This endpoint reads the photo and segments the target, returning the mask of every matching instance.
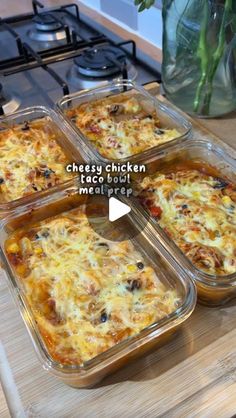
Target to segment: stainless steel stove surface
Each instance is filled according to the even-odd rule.
[[[128,78],[142,84],[160,79],[159,73],[151,69],[136,57],[136,47],[134,41],[116,42],[112,38],[106,36],[99,30],[95,29],[83,19],[81,18],[78,6],[74,4],[51,10],[44,9],[42,4],[36,0],[32,0],[32,7],[33,13],[11,17],[0,21],[0,114],[8,114],[20,108],[35,105],[41,105],[54,106],[55,102],[64,94],[97,86],[115,78]]]

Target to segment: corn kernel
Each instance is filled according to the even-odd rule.
[[[27,237],[23,237],[20,241],[20,245],[23,255],[26,255],[32,252],[32,247],[31,242]]]
[[[13,243],[9,245],[7,249],[8,252],[12,253],[16,253],[20,251],[20,249],[17,243]]]
[[[201,195],[200,192],[196,192],[198,191],[194,192],[193,193],[193,197],[196,199],[200,199]]]
[[[132,273],[132,272],[136,272],[137,270],[137,269],[136,265],[128,265],[127,268],[128,271]]]
[[[195,231],[189,231],[187,235],[187,240],[189,240],[191,242],[197,241],[199,238],[199,233]]]
[[[231,198],[228,196],[223,196],[222,198],[223,204],[227,207],[229,207],[232,203]]]
[[[22,264],[18,266],[17,269],[17,273],[23,276],[24,275],[27,273],[27,266],[23,264]]]
[[[35,254],[39,255],[43,253],[43,251],[41,247],[36,247],[34,251],[35,253]]]

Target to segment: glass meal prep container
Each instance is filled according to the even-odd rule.
[[[152,243],[149,236],[142,232],[128,214],[118,228],[121,234],[123,228],[138,231],[133,240],[121,241],[109,241],[92,231],[84,214],[85,197],[78,195],[75,181],[73,186],[60,190],[30,205],[22,206],[17,213],[11,213],[1,222],[0,239],[0,251],[9,286],[21,313],[43,367],[69,385],[77,387],[90,387],[106,376],[152,348],[167,341],[190,315],[195,307],[196,297],[195,285],[181,268],[157,242]],[[91,215],[100,221],[104,216],[103,202],[96,205],[92,204]],[[115,225],[112,234],[117,237],[117,229]]]
[[[209,305],[220,305],[236,297],[236,153],[233,149],[228,153],[229,148],[202,140],[171,146],[167,149],[158,153],[146,161],[146,173],[134,178],[134,204],[148,220],[153,235],[157,237],[161,243],[196,283],[199,302]]]
[[[130,81],[114,81],[101,87],[76,93],[63,97],[57,104],[57,108],[78,134],[78,141],[81,146],[86,147],[93,161],[105,163],[112,160],[125,162],[129,161],[137,163],[150,156],[161,145],[180,140],[188,136],[191,129],[191,123],[180,113],[169,105],[164,104],[150,94],[142,87],[137,85]]]
[[[45,190],[52,189],[63,183],[66,184],[72,179],[72,175],[67,173],[65,168],[68,163],[74,161],[78,161],[82,162],[81,154],[73,141],[73,135],[55,111],[39,106],[27,108],[10,115],[6,116],[0,118],[0,215],[3,216],[6,212],[15,208],[33,199],[43,195]]]

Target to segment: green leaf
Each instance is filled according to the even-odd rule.
[[[154,4],[155,0],[147,0],[145,1],[146,9],[150,9],[153,4]]]
[[[135,0],[135,5],[139,6],[138,11],[141,12],[146,9],[149,9],[155,2],[155,0]]]
[[[138,12],[141,12],[145,10],[146,6],[145,2],[143,2],[140,6],[138,10]]]

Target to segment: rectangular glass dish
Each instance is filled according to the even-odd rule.
[[[188,136],[191,129],[191,123],[174,108],[161,102],[147,92],[144,88],[129,81],[114,81],[101,87],[76,93],[63,97],[57,104],[57,108],[70,124],[78,135],[78,141],[81,146],[86,148],[88,153],[90,152],[92,160],[105,163],[109,161],[124,162],[130,161],[137,163],[148,157],[162,145],[178,141]]]
[[[229,155],[223,147],[210,142],[197,140],[189,143],[172,146],[146,161],[146,173],[140,177],[134,179],[135,203],[143,215],[149,219],[151,231],[175,259],[185,270],[195,282],[197,286],[199,301],[208,305],[219,305],[225,303],[236,296],[236,152],[232,149]]]
[[[6,212],[15,208],[31,200],[43,195],[46,191],[55,189],[61,183],[67,184],[75,175],[68,174],[65,169],[66,164],[73,161],[77,162],[82,161],[82,157],[75,144],[71,130],[66,127],[65,121],[62,121],[57,113],[52,110],[40,106],[36,106],[21,110],[10,115],[0,118],[0,211],[1,217]]]
[[[76,387],[89,387],[138,356],[166,341],[192,313],[196,302],[195,286],[182,269],[157,242],[154,246],[148,234],[142,232],[128,214],[120,225],[120,233],[128,228],[137,232],[132,240],[124,241],[108,241],[93,231],[84,216],[84,205],[87,199],[78,195],[76,185],[67,189],[63,189],[37,202],[34,208],[23,206],[14,214],[10,214],[1,222],[0,239],[1,254],[9,285],[31,337],[36,351],[44,367],[67,384]],[[104,220],[104,205],[100,202],[98,206],[92,204],[91,213],[99,221]],[[113,233],[117,236],[117,229],[114,225]],[[87,202],[86,214],[90,208]],[[57,269],[52,271],[52,264]]]

